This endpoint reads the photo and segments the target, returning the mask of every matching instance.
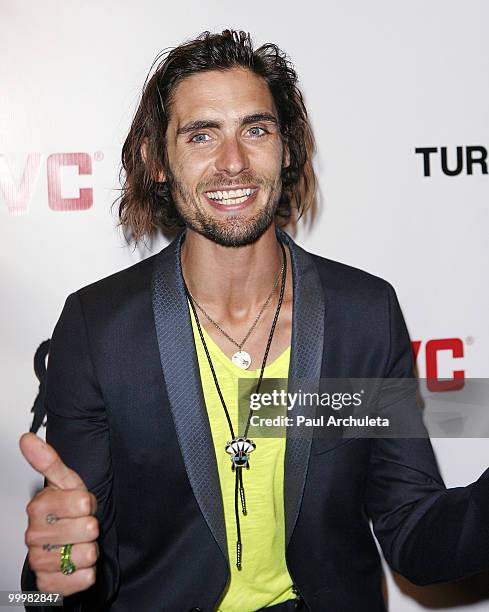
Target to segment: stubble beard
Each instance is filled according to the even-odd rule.
[[[232,247],[246,246],[255,242],[270,226],[274,220],[281,193],[282,185],[280,175],[275,181],[254,176],[250,179],[242,177],[241,182],[257,184],[268,196],[265,206],[251,216],[232,214],[221,220],[206,214],[200,209],[200,204],[185,184],[178,180],[173,172],[167,165],[166,178],[174,202],[178,212],[187,227],[197,232],[221,246]],[[201,193],[210,188],[219,189],[214,180],[212,184],[200,183],[197,187],[197,192]],[[225,185],[230,185],[228,180]]]

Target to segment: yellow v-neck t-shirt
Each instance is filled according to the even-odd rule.
[[[232,470],[230,457],[225,450],[226,442],[231,439],[229,427],[215,384],[192,311],[189,305],[202,385],[216,456],[223,502],[231,577],[227,588],[218,608],[218,612],[251,612],[296,598],[292,588],[293,584],[285,562],[284,474],[285,436],[270,438],[261,437],[255,440],[256,448],[250,455],[250,469],[243,471],[244,486],[246,493],[247,515],[240,514],[242,549],[242,568],[238,571],[236,564],[235,475]],[[243,435],[237,430],[238,422],[237,404],[238,392],[238,378],[259,378],[260,370],[242,370],[232,362],[212,339],[201,324],[201,328],[236,435]],[[288,379],[290,345],[276,360],[265,367],[264,378]]]

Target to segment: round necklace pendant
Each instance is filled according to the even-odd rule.
[[[251,356],[246,351],[240,350],[233,354],[231,361],[237,366],[244,370],[248,369],[251,363]]]

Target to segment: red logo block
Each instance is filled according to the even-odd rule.
[[[426,376],[428,391],[435,392],[454,391],[462,389],[465,383],[465,371],[461,369],[452,371],[452,378],[439,380],[438,371],[438,354],[442,351],[450,351],[454,359],[464,358],[464,346],[463,341],[459,338],[449,338],[447,339],[435,339],[427,341],[425,347]],[[413,355],[416,363],[418,357],[422,341],[413,341],[412,344]]]
[[[86,153],[58,153],[47,156],[47,172],[48,204],[51,209],[57,211],[73,211],[90,209],[93,205],[93,188],[80,188],[78,197],[72,198],[63,198],[61,194],[62,190],[62,168],[68,166],[76,167],[79,175],[92,175],[92,161],[90,155]],[[0,193],[5,201],[10,215],[26,214],[41,170],[41,153],[30,153],[27,158],[20,181],[17,185],[4,155],[0,155]]]
[[[59,153],[50,155],[47,160],[48,194],[48,202],[51,209],[60,211],[79,210],[85,210],[91,208],[93,204],[93,192],[92,188],[80,188],[78,198],[63,198],[61,195],[61,168],[64,166],[77,166],[79,175],[90,175],[92,172],[92,165],[90,156],[86,153]]]

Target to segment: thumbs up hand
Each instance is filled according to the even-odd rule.
[[[96,562],[99,555],[99,550],[96,540],[99,534],[99,525],[95,514],[97,506],[96,497],[88,491],[83,481],[77,473],[65,465],[54,448],[32,433],[27,433],[22,435],[19,441],[21,452],[32,467],[47,479],[47,486],[33,497],[26,507],[28,518],[28,526],[25,533],[25,542],[28,547],[28,559],[30,567],[36,575],[37,586],[40,591],[61,593],[66,596],[87,589],[96,582]],[[60,547],[66,544],[73,544],[71,551],[71,559],[77,569],[71,574],[62,574],[60,563]]]

